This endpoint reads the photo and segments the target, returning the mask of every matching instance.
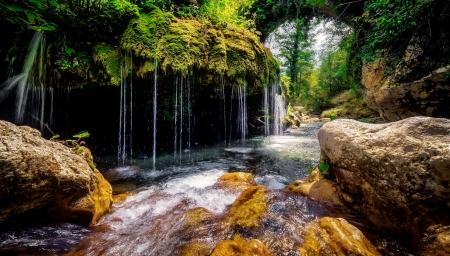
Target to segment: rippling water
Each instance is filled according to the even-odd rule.
[[[193,149],[180,155],[166,155],[158,158],[155,171],[151,159],[134,159],[131,165],[111,168],[104,172],[105,177],[112,183],[115,194],[132,192],[131,196],[121,203],[114,203],[114,212],[103,217],[96,226],[90,229],[63,223],[38,228],[26,229],[5,232],[0,235],[0,253],[8,253],[25,252],[31,254],[62,254],[73,249],[80,255],[179,255],[191,247],[201,247],[206,252],[210,253],[213,247],[221,240],[229,239],[236,233],[248,238],[259,238],[275,255],[299,255],[295,248],[302,243],[303,227],[310,221],[322,216],[342,217],[364,230],[376,244],[386,247],[386,251],[396,251],[396,256],[404,250],[391,240],[382,238],[363,221],[344,209],[318,203],[304,197],[280,190],[292,181],[307,176],[307,167],[317,165],[320,155],[317,133],[321,124],[312,124],[302,128],[297,134],[250,139],[244,142],[239,141],[233,144]],[[271,189],[266,193],[268,209],[261,218],[262,223],[259,227],[241,228],[231,225],[226,221],[231,205],[244,189],[227,189],[216,184],[218,178],[226,172],[242,171],[253,173],[257,183]]]

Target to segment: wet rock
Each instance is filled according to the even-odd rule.
[[[230,173],[227,173],[219,177],[218,181],[215,186],[217,186],[233,190],[242,190],[247,188],[253,186],[257,185],[256,181],[255,181],[253,176],[251,173],[239,172],[234,172]]]
[[[227,216],[226,217],[225,222],[233,226],[243,228],[251,228],[259,226],[259,223],[263,214],[266,212],[268,206],[267,202],[266,193],[271,190],[263,186],[252,186],[243,191],[242,193],[231,206]]]
[[[330,180],[325,179],[318,169],[316,168],[308,177],[302,180],[298,180],[286,186],[285,190],[286,190],[309,197],[322,202],[328,202],[337,205],[343,205],[340,197],[341,191],[338,185],[334,182]]]
[[[450,206],[449,202],[450,198],[450,120],[437,118],[423,117],[414,117],[396,122],[385,124],[367,124],[352,120],[342,119],[325,124],[319,131],[319,140],[323,158],[330,163],[330,171],[334,176],[342,191],[348,195],[346,202],[352,207],[360,211],[370,221],[377,226],[385,229],[416,246],[424,231],[430,226],[436,224],[450,225]]]
[[[183,256],[201,256],[210,255],[211,249],[212,251],[212,247],[209,243],[199,241],[195,241],[182,246],[180,251],[180,255]]]
[[[10,220],[23,221],[51,220],[56,221],[62,220],[85,224],[95,223],[104,214],[109,212],[112,202],[112,190],[110,185],[103,177],[93,164],[91,154],[87,148],[81,147],[75,151],[59,143],[42,138],[39,131],[25,126],[20,127],[4,121],[0,121],[0,185],[0,225]]]
[[[450,226],[435,225],[427,229],[426,235],[424,237],[421,242],[421,247],[419,255],[428,256],[439,256],[450,255]]]
[[[254,239],[247,241],[237,236],[238,238],[235,237],[233,240],[225,240],[218,243],[211,254],[211,256],[251,256],[255,255],[262,256],[268,256],[272,255],[266,247],[260,240]]]
[[[360,230],[359,230],[344,219],[338,218],[325,217],[309,223],[305,228],[304,242],[299,249],[300,255],[308,256],[347,255],[357,255],[361,256],[365,255],[369,256],[381,255]]]

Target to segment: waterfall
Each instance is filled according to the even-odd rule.
[[[180,144],[180,157],[181,159],[182,151],[183,131],[183,76],[181,76],[180,91]]]
[[[269,92],[267,87],[265,87],[264,90],[263,98],[264,104],[264,109],[263,113],[264,119],[264,128],[265,136],[271,135],[270,134],[270,117],[269,106],[270,108],[269,101]]]
[[[286,114],[286,105],[284,100],[282,96],[280,95],[278,83],[275,83],[269,88],[266,87],[264,90],[263,99],[264,111],[263,109],[264,121],[264,130],[266,136],[273,134],[274,135],[283,135],[283,119]]]
[[[230,126],[230,130],[229,143],[231,143],[232,133],[233,127],[232,122],[232,118],[233,100],[234,88],[233,86],[231,90],[230,103],[230,118],[229,122]]]
[[[178,103],[178,77],[176,77],[175,84],[175,99],[174,116],[174,157],[176,156],[177,148],[177,135],[178,131],[177,126],[177,121]]]
[[[275,135],[282,135],[283,133],[283,118],[285,117],[286,113],[286,109],[284,100],[280,94],[279,90],[279,86],[277,82],[272,85],[272,95],[274,103],[273,106],[274,132]]]
[[[247,136],[247,115],[246,94],[246,87],[239,86],[238,89],[238,102],[239,100],[238,107],[238,125],[241,136],[241,139],[244,140]]]
[[[192,112],[191,97],[190,93],[191,85],[190,80],[188,75],[187,82],[187,89],[188,99],[187,97],[188,103],[188,112],[187,110],[188,118],[188,148],[190,151],[191,145],[191,118]]]
[[[125,164],[132,159],[132,150],[133,108],[133,102],[132,79],[132,57],[129,58],[130,63],[128,66],[126,55],[124,58],[124,63],[120,67],[120,74],[121,78],[120,83],[120,98],[119,103],[120,107],[119,114],[119,123],[118,146],[118,163]],[[130,76],[129,82],[128,84],[127,77]],[[130,71],[129,74],[126,72]]]
[[[155,59],[154,79],[154,89],[153,108],[153,170],[155,170],[156,160],[156,135],[157,133],[156,128],[157,108],[157,67],[158,63],[156,57]]]
[[[224,78],[222,74],[221,79],[222,90],[223,106],[223,118],[224,136],[224,142],[226,143],[227,128],[226,115],[226,104],[225,89]]]
[[[12,89],[16,88],[15,115],[15,124],[22,124],[26,123],[26,120],[32,120],[30,123],[34,126],[38,126],[42,132],[44,127],[45,101],[46,92],[45,83],[45,38],[43,32],[41,31],[35,33],[30,43],[21,73],[12,77],[13,69],[10,67],[8,71],[9,78],[5,82],[0,85],[0,103],[7,97]],[[27,119],[25,114],[30,115]],[[15,58],[11,59],[13,63]]]
[[[132,146],[133,138],[133,82],[132,78],[133,74],[132,72],[133,68],[133,62],[132,55],[130,52],[130,137],[129,141],[130,145],[130,160],[132,159],[133,155],[133,150]]]

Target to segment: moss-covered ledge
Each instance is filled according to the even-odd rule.
[[[190,19],[178,19],[170,13],[164,12],[155,6],[153,6],[141,12],[135,19],[131,20],[126,30],[121,36],[119,49],[124,52],[132,53],[134,57],[133,66],[133,72],[142,77],[155,69],[155,63],[164,75],[180,74],[185,75],[191,74],[195,69],[195,76],[205,83],[209,83],[219,76],[222,76],[228,85],[243,85],[253,87],[262,87],[276,80],[279,72],[279,66],[269,50],[261,43],[256,35],[244,29],[214,24],[206,20],[202,21]],[[106,74],[110,76],[112,84],[120,80],[120,73],[116,65],[119,61],[115,64],[108,60],[109,56],[116,55],[117,49],[103,46],[94,46],[94,59],[105,68]]]

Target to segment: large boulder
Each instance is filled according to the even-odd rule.
[[[94,223],[104,214],[109,211],[112,203],[112,190],[110,185],[96,168],[92,161],[92,157],[87,148],[80,147],[75,151],[68,147],[59,143],[42,138],[40,132],[27,126],[20,127],[5,121],[0,121],[0,225],[20,221],[71,221],[82,224]]]
[[[340,119],[323,125],[318,134],[322,156],[330,165],[330,173],[342,189],[346,203],[358,210],[370,221],[377,226],[389,230],[394,234],[415,246],[427,228],[435,224],[450,225],[450,146],[450,119],[423,117],[413,117],[401,121],[385,124],[367,124],[352,120]]]

